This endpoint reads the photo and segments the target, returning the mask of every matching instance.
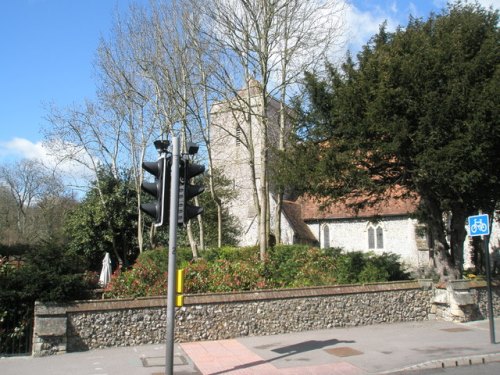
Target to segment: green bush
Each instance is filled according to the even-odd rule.
[[[63,248],[58,246],[44,245],[39,247],[30,249],[24,253],[23,264],[19,267],[10,265],[5,259],[0,258],[0,353],[8,352],[13,340],[29,335],[29,328],[33,315],[34,304],[35,300],[44,301],[66,301],[78,299],[86,299],[92,297],[92,291],[97,285],[97,279],[94,274],[85,273],[86,264],[82,258],[68,252]]]
[[[157,295],[165,295],[167,290],[167,274],[165,261],[163,256],[157,255],[150,257],[143,257],[137,260],[133,267],[129,270],[121,272],[119,271],[113,275],[111,281],[106,288],[104,295],[107,298],[134,297],[139,297]]]
[[[385,269],[379,268],[372,262],[368,262],[363,268],[358,277],[358,281],[361,283],[367,283],[383,281],[387,281],[388,277],[388,273]]]
[[[362,252],[357,251],[355,252],[339,253],[336,257],[336,276],[338,284],[350,284],[359,282],[359,276],[363,269],[365,265],[366,257]]]
[[[205,260],[194,262],[185,269],[185,293],[227,292],[246,290],[261,289],[265,287],[265,280],[262,275],[259,263],[245,262],[239,261],[231,262],[225,259],[219,259],[209,263]]]
[[[337,278],[339,284],[377,282],[387,281],[408,280],[410,277],[409,273],[405,271],[404,267],[398,255],[389,253],[385,253],[378,255],[372,252],[364,253],[366,252],[354,251],[356,252],[339,253],[335,256],[337,259]]]
[[[398,256],[393,254],[377,255],[373,253],[353,252],[344,252],[339,248],[323,249],[301,245],[285,246],[281,245],[270,249],[264,262],[259,262],[259,252],[257,247],[236,248],[226,247],[202,252],[202,258],[195,261],[189,258],[190,252],[186,251],[184,256],[178,256],[178,264],[185,268],[185,293],[225,292],[269,288],[283,288],[388,281],[409,279],[409,275],[404,270]],[[142,253],[133,268],[114,276],[106,294],[107,297],[135,297],[166,293],[167,267],[168,255],[166,250],[161,251],[155,250]]]
[[[264,264],[264,275],[269,286],[275,288],[308,286],[317,285],[334,284],[336,280],[334,275],[335,265],[335,261],[330,252],[316,248],[303,245],[286,246],[282,245],[269,250],[267,258]]]
[[[230,261],[246,261],[255,260],[259,255],[259,251],[257,246],[236,248],[236,247],[225,246],[221,248],[215,248],[207,250],[201,253],[201,257],[206,260],[210,262],[220,259],[224,259]]]

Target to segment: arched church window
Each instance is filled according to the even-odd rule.
[[[324,225],[323,228],[323,244],[322,248],[329,248],[330,246],[330,232],[329,227],[328,225]]]
[[[377,226],[376,230],[376,234],[377,242],[376,240],[377,245],[377,249],[383,249],[384,245],[383,244],[383,229],[381,226]]]
[[[238,126],[236,128],[236,146],[239,146],[241,142],[241,128],[242,127]]]
[[[371,249],[375,249],[375,238],[374,231],[375,231],[373,227],[371,225],[368,229],[368,248]]]
[[[384,247],[384,232],[383,234],[384,229],[381,223],[369,223],[367,228],[368,240],[368,249],[383,249]]]

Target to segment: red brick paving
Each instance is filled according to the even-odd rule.
[[[362,370],[346,362],[339,362],[328,364],[313,366],[306,366],[283,368],[278,368],[268,361],[265,360],[254,353],[236,340],[223,340],[219,341],[192,342],[180,344],[182,348],[201,372],[203,375],[220,375],[224,374],[241,375],[335,375],[360,375],[366,373]]]

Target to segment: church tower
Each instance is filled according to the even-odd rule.
[[[251,79],[247,87],[237,92],[234,98],[214,104],[211,110],[211,145],[214,167],[220,169],[226,177],[232,181],[237,197],[227,205],[229,212],[238,220],[242,230],[239,246],[250,246],[258,243],[258,215],[255,195],[260,185],[262,140],[261,101],[262,86],[256,81]],[[279,136],[279,102],[269,97],[268,102],[267,125],[268,147],[277,147]],[[271,206],[271,215],[273,215],[274,208]]]

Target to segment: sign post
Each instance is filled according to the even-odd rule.
[[[491,279],[490,258],[488,242],[489,242],[487,237],[490,233],[489,218],[487,214],[479,214],[481,215],[468,216],[469,234],[472,237],[477,236],[481,236],[484,249],[486,273],[487,277],[488,305],[489,324],[490,332],[490,340],[492,344],[496,344],[495,333],[493,309]]]

